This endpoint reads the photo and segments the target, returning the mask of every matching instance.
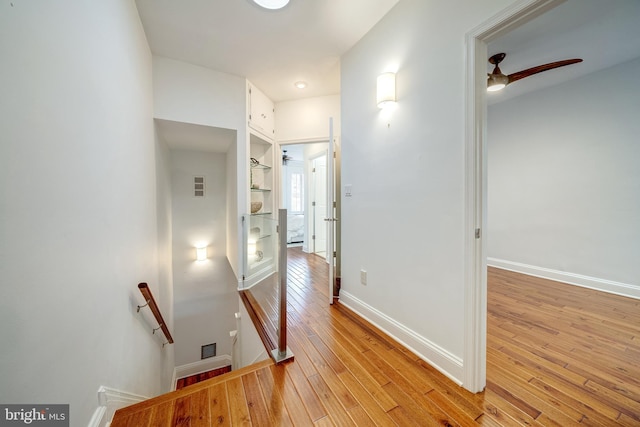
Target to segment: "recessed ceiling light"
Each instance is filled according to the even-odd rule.
[[[298,82],[294,83],[294,86],[299,89],[303,89],[307,87],[307,83],[303,81],[296,81]]]
[[[253,0],[255,3],[264,8],[274,10],[280,9],[287,5],[289,2],[289,0]]]

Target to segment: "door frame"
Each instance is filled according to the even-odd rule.
[[[487,283],[487,251],[485,233],[487,222],[487,113],[486,90],[488,43],[561,4],[567,0],[520,0],[492,17],[466,34],[465,40],[466,44],[465,143],[465,234],[464,321],[463,387],[473,392],[481,392],[486,384]]]

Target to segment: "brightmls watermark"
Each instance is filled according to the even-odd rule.
[[[32,425],[40,427],[69,427],[69,404],[64,404],[40,405],[28,404],[20,405],[16,404],[0,405],[0,427],[6,427],[22,425]]]

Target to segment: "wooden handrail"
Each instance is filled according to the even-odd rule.
[[[174,343],[173,339],[168,329],[152,294],[148,286],[148,284],[143,282],[138,284],[138,287],[155,318],[159,324],[159,327],[163,332],[165,336],[169,343]],[[138,306],[138,311],[142,306]]]

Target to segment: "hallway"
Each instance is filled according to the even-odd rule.
[[[322,258],[291,248],[289,252],[289,345],[295,356],[295,361],[277,365],[269,360],[202,382],[119,411],[111,427],[243,425],[265,426],[306,425],[328,426],[371,425],[429,426],[596,425],[637,425],[640,421],[640,367],[638,363],[640,328],[639,301],[495,269],[489,270],[488,369],[487,390],[473,395],[457,385],[382,332],[340,304],[329,307],[326,281],[327,265]]]

